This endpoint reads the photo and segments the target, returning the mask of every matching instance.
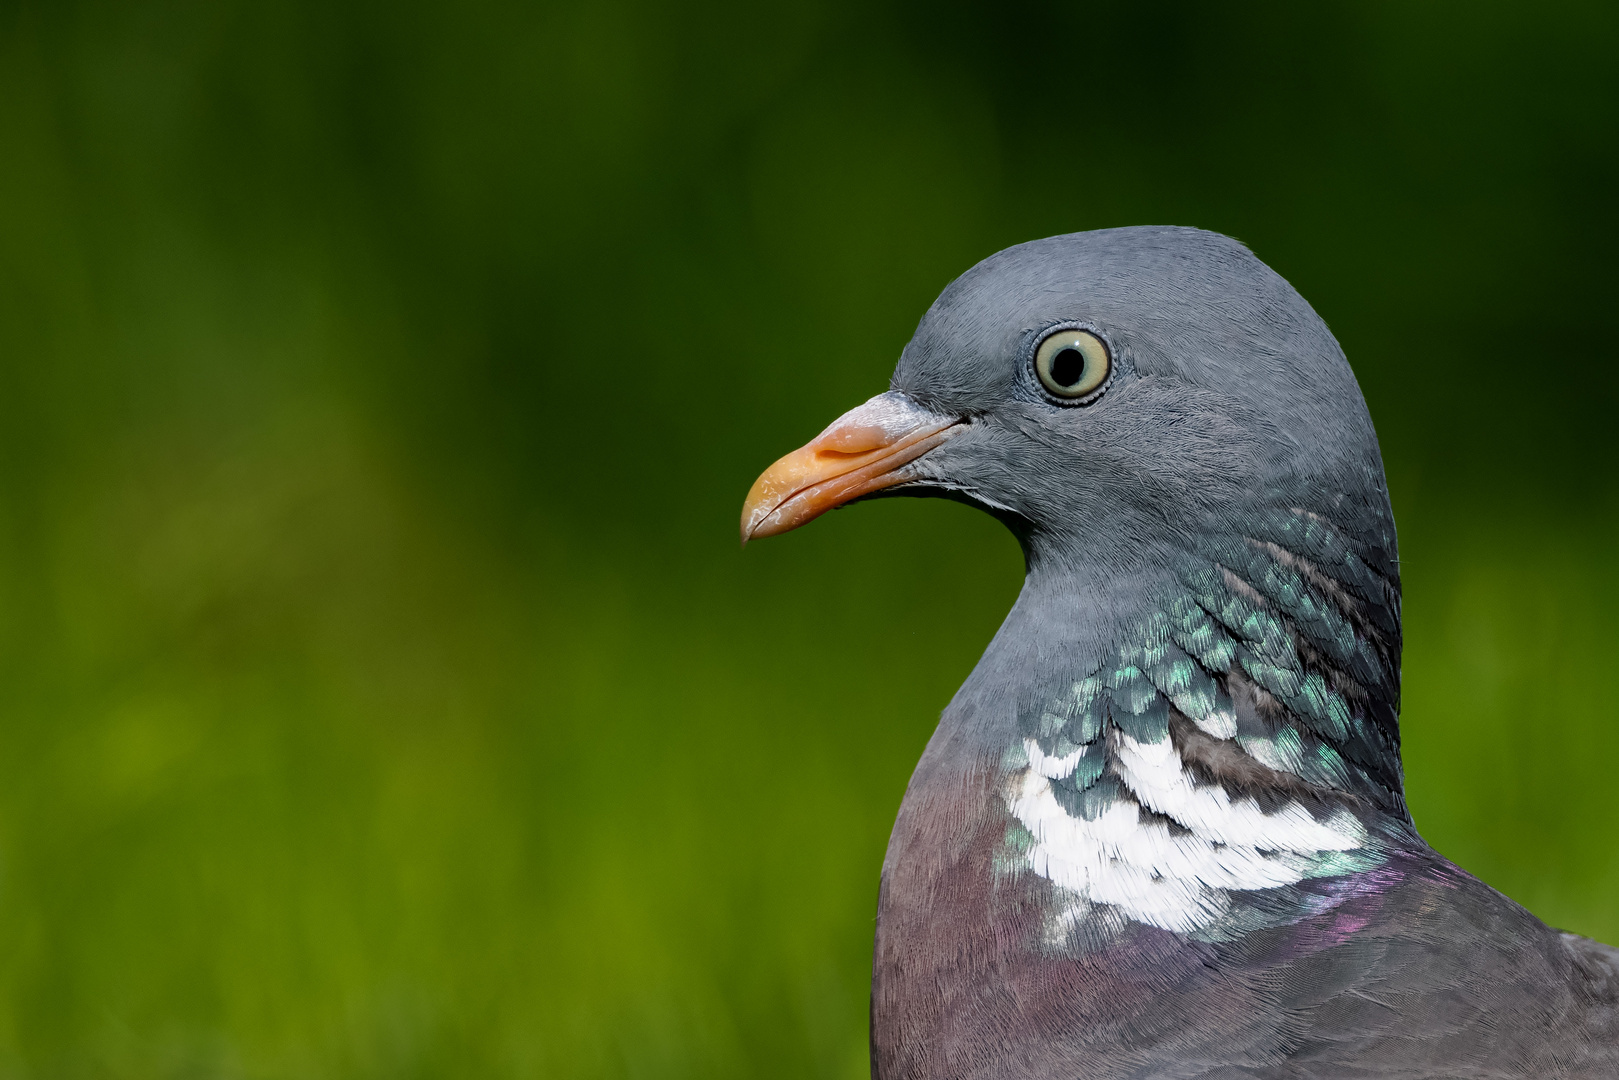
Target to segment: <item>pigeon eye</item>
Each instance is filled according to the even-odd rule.
[[[1069,401],[1083,398],[1096,392],[1106,382],[1110,369],[1110,359],[1106,345],[1095,334],[1082,330],[1070,329],[1053,333],[1040,343],[1035,355],[1035,371],[1043,387],[1054,396]]]

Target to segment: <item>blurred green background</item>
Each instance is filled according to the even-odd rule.
[[[883,385],[917,318],[945,282],[998,247],[1057,232],[1130,223],[1190,223],[1237,235],[1300,288],[1339,334],[1367,393],[1389,464],[1407,580],[1406,757],[1416,819],[1434,845],[1554,923],[1619,942],[1619,583],[1614,250],[1619,239],[1619,9],[1604,3],[743,3],[346,0],[0,3],[0,1077],[861,1077],[877,867],[903,786],[933,722],[1016,594],[1022,562],[999,525],[956,504],[901,500],[864,506],[739,553],[735,516],[756,472]]]

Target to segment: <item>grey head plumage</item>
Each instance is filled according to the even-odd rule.
[[[1132,227],[1023,243],[983,261],[944,289],[902,354],[889,388],[762,474],[743,509],[743,540],[789,530],[845,502],[885,496],[945,496],[989,510],[1019,537],[1029,573],[1016,606],[945,713],[908,789],[885,862],[874,983],[874,1061],[881,1076],[1305,1075],[1438,1075],[1439,1060],[1388,1050],[1425,1032],[1474,1030],[1468,1053],[1450,1052],[1444,1075],[1519,1076],[1545,1069],[1545,1034],[1489,1018],[1494,1010],[1532,1001],[1543,1029],[1559,1029],[1595,1071],[1552,1074],[1602,1075],[1612,1046],[1588,1030],[1613,1010],[1611,978],[1583,975],[1605,947],[1560,936],[1448,863],[1421,842],[1405,806],[1399,749],[1400,591],[1394,525],[1375,431],[1350,367],[1324,322],[1289,284],[1232,239],[1194,229]],[[1338,1018],[1346,1000],[1384,1000],[1411,1005]],[[1310,1047],[1320,1068],[1287,1072]],[[1494,1072],[1466,1070],[1490,1059],[1519,1063]]]
[[[1330,493],[1340,518],[1391,567],[1394,559],[1393,525],[1375,432],[1349,365],[1323,322],[1295,290],[1236,241],[1193,229],[1122,229],[1026,243],[985,260],[949,286],[926,314],[895,371],[891,388],[938,412],[973,418],[970,429],[919,465],[913,493],[930,484],[957,489],[991,508],[1007,511],[1033,565],[1048,562],[1138,564],[1222,519],[1235,526],[1262,501],[1288,509]],[[1107,341],[1113,368],[1104,394],[1080,406],[1064,407],[1043,391],[1027,362],[1040,335],[1062,325],[1089,326]]]

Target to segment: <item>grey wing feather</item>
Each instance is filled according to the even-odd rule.
[[[1619,949],[1578,936],[1550,930],[1516,904],[1473,879],[1438,896],[1424,888],[1406,896],[1407,908],[1387,923],[1370,925],[1350,942],[1293,965],[1270,989],[1281,1020],[1267,1035],[1283,1059],[1236,1064],[1229,1060],[1184,1074],[1203,1080],[1353,1080],[1376,1077],[1386,1080],[1592,1080],[1619,1076]]]

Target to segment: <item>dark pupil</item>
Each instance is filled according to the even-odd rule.
[[[1051,377],[1056,384],[1065,387],[1070,387],[1079,382],[1084,373],[1085,361],[1081,352],[1073,348],[1065,348],[1054,356],[1051,363]]]

